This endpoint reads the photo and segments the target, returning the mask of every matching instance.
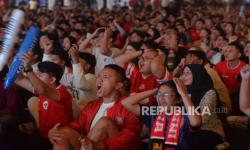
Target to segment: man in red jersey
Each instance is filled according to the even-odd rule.
[[[131,91],[130,89],[131,94],[135,93],[139,93],[144,91],[153,89],[157,87],[159,82],[166,80],[170,80],[171,76],[170,72],[168,71],[166,67],[164,67],[165,57],[164,53],[158,51],[153,49],[145,49],[143,53],[143,51],[138,51],[126,53],[117,57],[115,60],[116,64],[120,66],[125,68],[126,72],[126,76],[130,79],[131,85]],[[142,104],[149,105],[155,104],[155,100],[153,96],[142,101]],[[136,58],[139,57],[138,66],[135,65],[131,63],[129,63],[132,59]]]
[[[126,77],[123,68],[113,64],[105,66],[97,80],[97,96],[100,97],[98,100],[88,103],[86,107],[84,107],[79,118],[72,122],[69,126],[60,128],[60,124],[55,125],[53,129],[50,130],[49,135],[50,140],[53,144],[54,150],[64,150],[68,149],[79,150],[81,146],[85,150],[100,150],[104,149],[113,150],[122,150],[126,149],[131,150],[135,150],[139,149],[139,140],[141,128],[140,122],[138,118],[133,114],[126,110],[121,104],[122,97],[119,91],[123,86],[123,82]],[[80,144],[79,137],[83,138]]]

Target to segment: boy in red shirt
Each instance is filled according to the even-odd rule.
[[[114,150],[139,150],[139,144],[140,131],[141,127],[139,119],[133,114],[126,110],[121,104],[122,97],[119,91],[123,86],[123,82],[126,78],[124,70],[120,67],[112,64],[113,65],[107,65],[101,72],[96,82],[97,86],[97,96],[100,97],[98,100],[90,102],[83,109],[79,118],[72,122],[69,127],[59,128],[59,124],[56,125],[50,130],[49,135],[50,140],[53,144],[54,149],[68,149],[79,150],[81,146],[86,150],[99,150],[103,149]],[[79,137],[83,139],[80,144]]]
[[[73,120],[72,113],[72,97],[65,87],[59,84],[61,78],[63,73],[62,69],[57,65],[51,62],[41,62],[38,66],[39,73],[35,74],[32,69],[31,65],[31,61],[34,60],[30,54],[24,54],[22,58],[24,65],[24,71],[26,74],[28,79],[23,78],[16,81],[17,84],[31,92],[35,92],[39,97],[33,97],[29,99],[28,104],[28,108],[35,120],[41,136],[47,139],[49,129],[51,129],[55,124],[59,122],[63,124],[66,124]]]
[[[238,110],[239,110],[238,98],[239,94],[240,84],[239,77],[241,68],[246,65],[246,63],[240,60],[242,50],[243,50],[242,46],[238,43],[237,42],[233,42],[229,44],[228,48],[225,53],[225,61],[223,61],[219,63],[215,66],[216,71],[218,72],[229,91],[232,101],[233,111]]]

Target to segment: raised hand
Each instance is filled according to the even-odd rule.
[[[182,80],[178,78],[174,78],[173,80],[177,88],[178,92],[181,96],[186,94],[187,93],[187,89]]]
[[[79,62],[79,57],[78,52],[78,48],[76,44],[72,45],[73,46],[69,49],[69,53],[71,57],[73,65],[74,64],[80,63]]]
[[[106,29],[103,27],[99,27],[101,28],[97,28],[91,35],[91,38],[95,37],[98,33],[99,34],[100,31]]]

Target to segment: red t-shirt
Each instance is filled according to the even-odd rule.
[[[188,31],[188,33],[191,37],[193,42],[201,40],[200,39],[200,34],[197,30],[191,29]]]
[[[60,99],[59,101],[55,101],[42,96],[39,97],[39,131],[42,137],[47,138],[48,136],[48,132],[55,124],[60,123],[63,125],[65,125],[72,121],[73,120],[72,109],[72,97],[71,95],[64,86],[61,85],[57,87],[57,89],[60,95]]]
[[[218,63],[215,67],[216,71],[218,72],[228,89],[230,94],[234,94],[239,91],[240,87],[240,81],[238,80],[238,76],[239,78],[241,68],[246,64],[245,62],[241,61],[240,62],[235,68],[229,68],[228,65],[227,61],[225,61]]]
[[[155,76],[151,75],[146,77],[145,78],[139,70],[139,68],[134,65],[130,63],[130,64],[125,65],[126,75],[128,79],[129,77],[131,84],[131,88],[130,90],[131,94],[134,93],[138,93],[149,90],[153,89],[158,87],[159,83],[165,80],[169,80],[170,75],[167,71],[162,78],[158,80]],[[150,98],[149,96],[148,102],[144,103],[147,105],[151,105],[155,103],[155,99],[152,95]]]

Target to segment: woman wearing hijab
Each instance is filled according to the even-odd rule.
[[[195,106],[200,108],[202,119],[202,124],[200,130],[200,131],[193,133],[190,139],[192,142],[193,147],[192,150],[211,150],[215,148],[218,144],[222,143],[225,135],[224,134],[224,130],[223,130],[221,121],[218,118],[216,113],[215,112],[217,105],[217,95],[210,77],[203,66],[198,64],[190,64],[192,65],[187,65],[184,69],[183,74],[180,76],[187,88],[188,93],[191,97],[191,99]],[[209,110],[210,114],[207,113],[203,115],[202,113],[204,109]]]

